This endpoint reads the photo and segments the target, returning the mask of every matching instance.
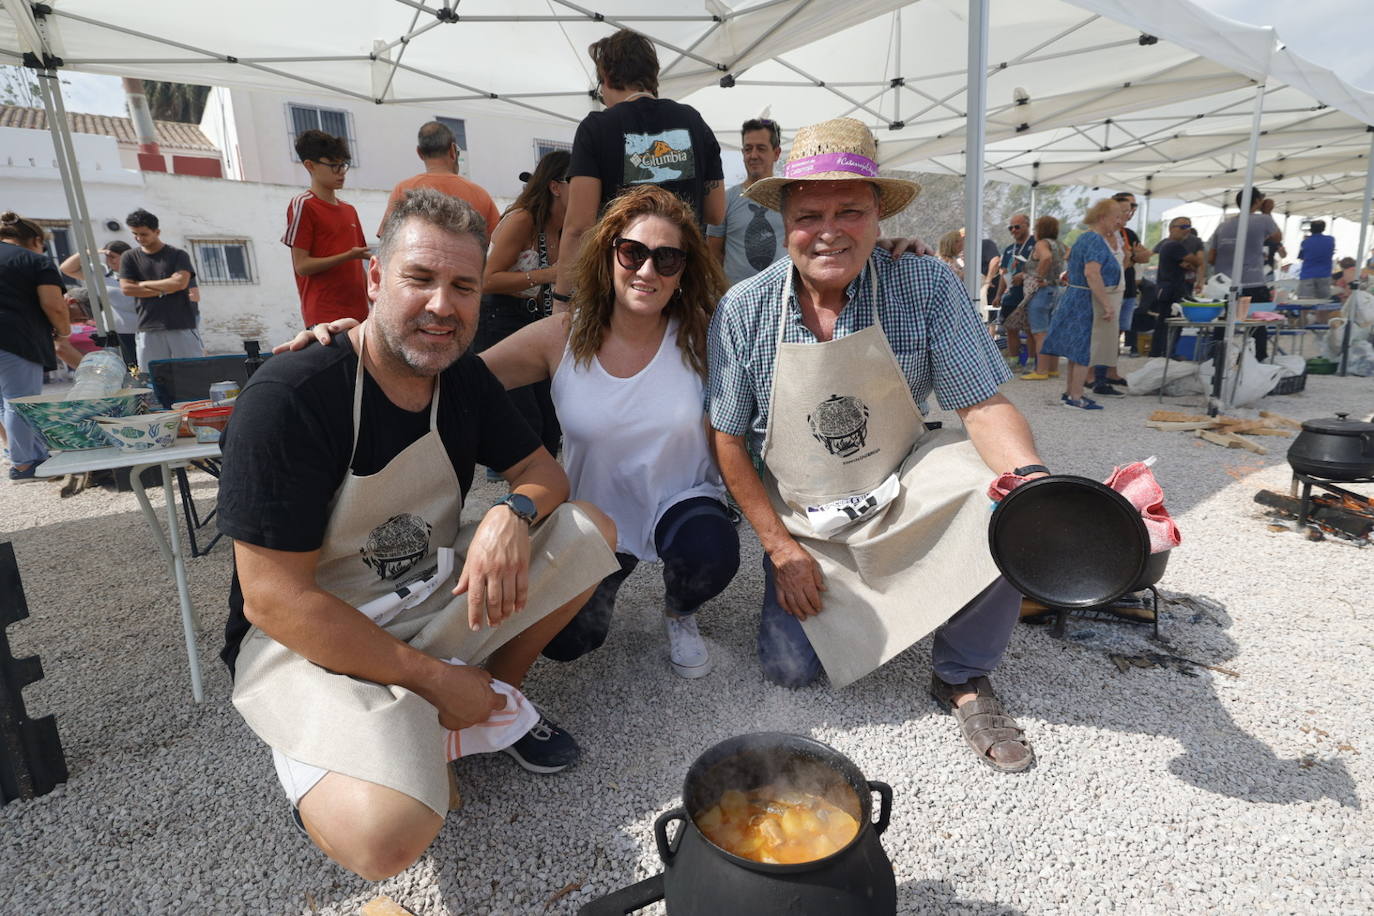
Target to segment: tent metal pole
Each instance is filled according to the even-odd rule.
[[[1225,334],[1214,356],[1212,396],[1209,402],[1208,415],[1216,416],[1221,404],[1224,373],[1238,317],[1239,298],[1242,287],[1244,252],[1248,231],[1253,192],[1253,184],[1265,94],[1265,80],[1257,85],[1242,197],[1237,215],[1238,224],[1235,239],[1227,303]],[[1238,361],[1237,384],[1239,380],[1239,365],[1245,357],[1243,351]]]
[[[72,144],[56,70],[39,70],[37,74],[66,200],[73,234],[81,261],[83,277],[99,332],[106,337],[113,331],[114,324],[103,281],[104,271],[98,267],[98,249],[95,244],[78,171],[78,164]]]
[[[1040,163],[1035,161],[1032,165],[1032,179],[1030,187],[1030,194],[1029,217],[1033,227],[1038,216],[1037,209],[1037,194],[1039,182],[1039,173]]]
[[[983,228],[982,200],[984,181],[984,145],[987,98],[988,0],[968,0],[967,108],[965,138],[965,285],[972,302],[978,307],[982,277],[974,266],[981,263]]]
[[[1363,290],[1365,285],[1361,280],[1365,258],[1367,235],[1371,217],[1371,198],[1374,198],[1374,127],[1370,127],[1371,145],[1364,192],[1359,240],[1356,257],[1356,288]],[[1339,375],[1346,376],[1355,310],[1348,298],[1343,330],[1342,349],[1339,365]]]

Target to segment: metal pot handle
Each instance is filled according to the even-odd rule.
[[[578,910],[579,916],[623,916],[641,909],[653,903],[664,899],[665,893],[663,872],[626,887],[618,890],[585,904]]]
[[[675,855],[686,825],[687,816],[684,808],[679,807],[664,813],[657,818],[654,825],[654,834],[656,843],[661,860],[666,864],[670,864]],[[671,843],[667,834],[667,826],[674,820],[682,821],[684,826],[675,835]]]
[[[880,799],[879,816],[877,821],[873,824],[876,833],[880,835],[885,831],[889,824],[893,799],[893,789],[885,782],[869,780],[867,784],[871,792],[879,793]]]

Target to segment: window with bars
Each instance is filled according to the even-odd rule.
[[[461,119],[441,116],[435,116],[435,120],[449,128],[454,136],[456,144],[459,150],[465,152],[468,148],[466,138],[465,120]]]
[[[536,138],[533,142],[535,151],[536,163],[548,153],[557,150],[571,151],[572,147],[571,142]]]
[[[256,279],[250,241],[246,239],[191,239],[190,243],[197,274],[197,282],[203,285],[237,285],[256,284]]]
[[[345,138],[348,144],[352,165],[356,167],[360,163],[351,114],[347,111],[290,103],[287,105],[290,130],[289,144],[291,158],[296,162],[295,145],[297,137],[306,130],[317,129],[329,134]]]

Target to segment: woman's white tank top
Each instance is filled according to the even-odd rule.
[[[567,346],[551,384],[552,397],[563,433],[563,463],[570,480],[572,498],[593,503],[608,514],[618,526],[617,551],[648,561],[658,560],[653,535],[659,519],[673,504],[702,495],[723,500],[725,488],[708,446],[705,422],[704,381],[688,364],[676,344],[678,321],[670,321],[658,350],[646,367],[630,378],[618,378],[607,373],[595,357],[589,365],[578,365]]]

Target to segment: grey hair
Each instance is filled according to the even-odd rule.
[[[430,121],[421,126],[418,133],[417,142],[417,151],[420,156],[427,159],[445,156],[457,140],[449,127],[438,121]]]
[[[800,182],[790,182],[783,185],[779,190],[779,213],[784,213],[786,209],[788,199],[792,186]],[[881,212],[882,202],[881,191],[878,185],[873,182],[867,182],[872,190],[876,204]]]
[[[385,219],[377,252],[378,261],[384,265],[388,260],[403,225],[408,219],[417,219],[453,235],[470,235],[477,242],[482,253],[482,261],[485,266],[488,241],[485,219],[466,201],[429,188],[407,190]]]

